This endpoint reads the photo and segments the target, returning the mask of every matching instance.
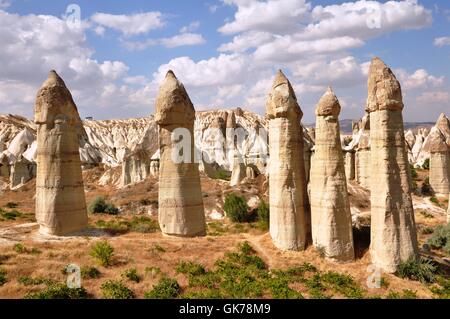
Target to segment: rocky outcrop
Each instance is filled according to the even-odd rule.
[[[450,191],[450,123],[444,114],[441,114],[437,122],[435,127],[433,127],[427,139],[427,144],[430,155],[429,181],[433,190],[437,195],[446,196]],[[448,137],[445,135],[448,134]]]
[[[266,111],[266,116],[269,122],[269,151],[270,155],[269,166],[269,178],[270,232],[274,245],[282,250],[304,250],[307,243],[307,236],[309,232],[310,218],[303,152],[303,130],[300,123],[303,114],[298,104],[297,99],[290,83],[283,73],[279,71],[276,76],[267,100]]]
[[[62,235],[83,229],[87,224],[87,214],[79,150],[79,138],[83,130],[82,124],[75,104],[70,93],[62,79],[52,70],[37,94],[35,109],[35,122],[37,126],[37,160],[36,197],[36,219],[40,226],[40,233],[56,235]]]
[[[417,258],[418,252],[418,247],[411,193],[411,179],[406,151],[402,112],[403,106],[401,87],[391,70],[379,58],[374,58],[369,69],[367,111],[370,115],[371,173],[371,244],[370,251],[373,264],[387,272],[395,272],[401,262],[413,258]]]
[[[158,211],[160,228],[164,234],[179,236],[194,236],[205,235],[206,231],[205,217],[198,166],[194,159],[194,130],[195,110],[184,87],[170,70],[160,88],[156,101],[156,111],[155,120],[159,127],[160,168],[159,173],[159,206]],[[182,142],[183,144],[182,158],[176,157],[181,153],[176,151]],[[181,140],[179,134],[183,136]]]
[[[352,221],[348,196],[344,160],[341,145],[340,130],[338,117],[341,109],[339,102],[330,87],[320,100],[316,107],[316,142],[314,159],[311,170],[311,217],[312,237],[314,246],[323,250],[326,257],[336,261],[347,262],[354,260],[354,253],[352,229]]]

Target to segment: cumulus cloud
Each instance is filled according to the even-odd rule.
[[[434,91],[430,92],[423,92],[417,99],[419,102],[424,103],[430,104],[439,103],[450,103],[450,93],[445,91]]]
[[[182,33],[171,37],[156,39],[149,39],[142,41],[124,41],[124,44],[127,49],[131,51],[141,51],[147,49],[152,46],[161,45],[168,48],[173,48],[183,46],[187,46],[200,45],[205,43],[206,41],[201,34],[191,33]]]
[[[11,0],[0,0],[0,9],[4,9],[10,7],[11,5]]]
[[[146,34],[153,30],[163,27],[165,24],[164,18],[161,12],[147,12],[145,13],[141,13],[130,15],[116,15],[104,13],[97,13],[92,16],[91,20],[101,26],[106,28],[110,28],[120,32],[127,36],[134,35],[142,34]]]
[[[438,87],[444,83],[444,77],[437,77],[429,74],[426,70],[422,69],[417,69],[414,73],[410,74],[404,69],[396,69],[395,72],[397,77],[401,83],[403,90],[410,90],[420,88],[427,88]]]
[[[434,40],[434,45],[438,47],[449,46],[450,46],[450,37],[439,37]]]
[[[180,33],[190,33],[196,31],[200,26],[200,21],[194,21],[189,24],[190,25],[185,26],[180,29]]]

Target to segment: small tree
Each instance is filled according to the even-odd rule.
[[[247,222],[249,219],[249,214],[248,212],[249,208],[244,198],[233,193],[231,193],[226,196],[224,206],[224,210],[229,218],[234,222]]]
[[[105,198],[100,196],[96,197],[89,207],[89,211],[92,213],[116,215],[119,213],[119,209],[114,205],[111,203],[106,202]]]
[[[101,265],[106,267],[111,265],[112,264],[112,260],[114,253],[114,248],[106,241],[101,241],[99,242],[98,242],[92,247],[90,255],[99,261]]]
[[[269,208],[267,204],[262,200],[261,201],[257,209],[258,220],[261,228],[267,230],[269,227],[270,221],[270,217]]]

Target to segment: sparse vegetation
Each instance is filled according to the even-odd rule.
[[[222,169],[219,169],[215,174],[214,179],[217,179],[229,181],[230,180],[230,176],[228,172]]]
[[[262,200],[261,201],[259,204],[257,209],[258,221],[260,228],[264,230],[269,230],[270,218],[269,206]]]
[[[434,215],[424,210],[422,210],[418,212],[425,218],[429,218],[428,219],[434,218]]]
[[[178,297],[181,291],[181,289],[178,283],[175,279],[165,277],[160,280],[158,284],[153,287],[153,289],[145,293],[144,296],[145,299],[173,299]]]
[[[14,245],[13,248],[14,251],[19,254],[39,254],[43,253],[38,249],[33,247],[34,248],[30,248],[32,249],[26,247],[22,244],[18,243]]]
[[[442,250],[445,254],[450,255],[450,224],[445,225],[437,226],[430,237],[427,242],[432,248],[438,249],[442,249]]]
[[[6,272],[7,271],[1,268],[0,269],[0,287],[4,285],[7,281]]]
[[[427,170],[429,170],[430,166],[430,160],[431,159],[427,158],[422,165],[422,169]]]
[[[407,261],[403,262],[398,266],[396,274],[402,278],[407,278],[413,280],[419,281],[423,283],[431,283],[435,281],[435,278],[438,271],[438,267],[434,264],[432,260],[424,258],[419,258],[421,259],[415,260],[411,259]]]
[[[20,205],[18,203],[14,202],[8,202],[4,207],[12,209],[16,208]]]
[[[101,265],[106,267],[112,265],[112,261],[114,254],[114,248],[106,241],[102,241],[95,243],[91,250],[90,255],[98,261]]]
[[[23,215],[22,213],[16,210],[9,211],[5,211],[1,210],[0,213],[0,215],[3,219],[8,220],[15,220],[18,218],[22,217]]]
[[[138,283],[142,280],[142,276],[138,274],[137,269],[135,268],[132,268],[125,270],[123,274],[121,275],[131,281]]]
[[[450,279],[448,278],[438,277],[436,281],[438,283],[432,287],[430,289],[437,298],[442,299],[450,299]]]
[[[98,269],[92,266],[83,266],[85,267],[81,267],[81,277],[84,279],[95,279],[100,277],[101,273]]]
[[[107,281],[101,285],[102,297],[105,299],[133,299],[135,296],[133,291],[127,287],[120,281],[109,280]]]
[[[426,177],[423,183],[422,182],[421,191],[422,195],[429,196],[433,195],[433,192],[429,181],[429,177]]]
[[[176,269],[177,272],[180,273],[188,275],[196,276],[201,275],[206,273],[204,266],[198,263],[193,262],[189,261],[183,261],[181,262],[180,262]]]
[[[90,212],[94,214],[104,214],[115,215],[119,214],[119,209],[113,204],[106,201],[104,197],[98,196],[100,197],[96,197],[89,207],[89,212]]]
[[[386,298],[389,299],[417,299],[417,297],[416,292],[413,291],[408,289],[404,289],[401,294],[397,292],[392,291],[388,294]]]
[[[67,285],[60,283],[56,284],[51,284],[45,289],[39,292],[27,294],[24,298],[27,299],[86,299],[88,295],[87,296],[87,292],[84,287],[78,288],[68,288]]]
[[[244,198],[233,193],[231,193],[226,196],[224,204],[224,210],[231,221],[241,223],[250,221],[250,216],[249,211],[248,213],[249,208]]]
[[[135,216],[130,220],[113,220],[109,221],[99,220],[96,222],[95,226],[108,232],[112,234],[121,234],[126,233],[132,231],[142,233],[149,233],[154,232],[159,230],[159,226],[157,222],[150,218],[145,216]]]
[[[33,278],[29,276],[20,276],[18,280],[19,283],[25,286],[32,286],[44,284],[46,285],[50,285],[55,284],[55,281],[51,280],[51,279],[39,277],[35,278]]]

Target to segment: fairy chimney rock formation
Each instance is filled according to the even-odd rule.
[[[326,257],[335,261],[347,262],[354,260],[354,253],[352,229],[352,221],[348,196],[343,153],[342,152],[338,117],[341,109],[339,102],[330,87],[316,106],[316,134],[315,155],[311,170],[311,217],[312,237],[314,246],[323,250]]]
[[[37,93],[35,109],[35,122],[37,126],[37,156],[36,201],[36,219],[40,226],[40,233],[55,235],[63,235],[81,230],[87,225],[87,214],[79,150],[79,135],[82,130],[82,124],[75,104],[69,91],[64,82],[55,71],[51,71],[48,78]]]
[[[399,264],[403,261],[418,258],[418,246],[411,192],[411,179],[407,154],[405,147],[404,127],[402,114],[403,106],[401,86],[392,72],[379,58],[374,58],[369,69],[368,88],[368,97],[366,111],[370,113],[371,175],[371,244],[370,251],[373,264],[388,272],[395,272]]]
[[[155,120],[159,127],[160,164],[159,169],[159,223],[163,234],[170,235],[188,237],[205,235],[206,229],[204,210],[198,165],[194,160],[194,128],[195,112],[194,107],[182,83],[177,79],[172,71],[168,71],[159,91],[156,101],[156,111]]]
[[[436,124],[436,127],[433,127],[428,137],[430,157],[429,182],[434,192],[438,195],[442,196],[446,196],[450,191],[450,155],[449,148],[446,142],[446,137],[441,132]]]
[[[275,246],[284,250],[301,250],[305,249],[310,222],[309,207],[307,196],[307,188],[303,155],[303,132],[300,122],[303,115],[294,92],[290,83],[283,73],[279,71],[276,76],[269,94],[266,107],[266,116],[269,122],[270,157],[269,164],[269,197],[271,217],[270,222],[270,233]]]

